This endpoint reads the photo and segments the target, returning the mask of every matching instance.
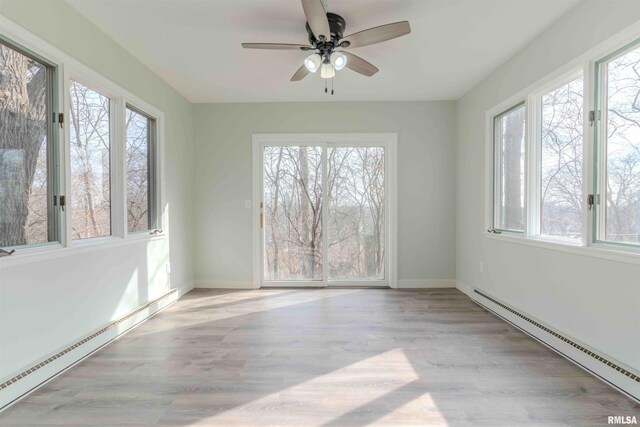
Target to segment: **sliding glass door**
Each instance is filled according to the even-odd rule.
[[[389,252],[388,235],[390,231],[388,194],[390,187],[387,177],[389,147],[387,142],[359,140],[342,141],[338,138],[316,141],[305,141],[304,137],[295,138],[289,136],[282,141],[263,141],[254,145],[256,163],[254,173],[258,178],[260,203],[258,236],[260,263],[260,286],[351,286],[355,285],[388,286],[390,282],[387,272]]]

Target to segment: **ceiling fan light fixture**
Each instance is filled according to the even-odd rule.
[[[331,64],[332,64],[336,71],[340,71],[340,70],[344,69],[347,63],[347,58],[343,53],[339,52],[333,52],[330,57]]]
[[[321,77],[321,78],[325,79],[329,79],[334,77],[335,75],[335,71],[334,66],[330,63],[323,63],[320,69]]]
[[[305,66],[309,72],[314,73],[318,71],[322,62],[321,56],[315,53],[306,58],[304,61]]]
[[[327,79],[333,79],[337,71],[347,68],[364,76],[370,77],[377,73],[379,69],[364,59],[344,49],[373,45],[407,35],[412,32],[408,21],[401,21],[377,26],[344,36],[346,22],[343,17],[335,13],[327,12],[324,4],[325,0],[301,0],[304,13],[306,19],[305,28],[308,38],[308,44],[276,43],[242,43],[242,47],[248,49],[262,49],[299,51],[307,52],[308,57],[303,58],[303,62],[290,79],[293,83],[304,79],[307,75],[320,71],[321,78],[325,80],[325,93],[328,93]]]

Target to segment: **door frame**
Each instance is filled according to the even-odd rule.
[[[397,288],[397,133],[295,133],[265,134],[252,134],[252,165],[253,187],[252,210],[253,252],[253,288],[258,289],[262,287],[301,287],[360,286]],[[385,148],[385,278],[381,280],[348,280],[332,281],[328,280],[326,260],[323,259],[323,280],[316,281],[264,281],[263,244],[263,230],[260,226],[261,204],[263,200],[263,158],[264,146],[281,146],[379,146]],[[326,151],[323,151],[323,172],[326,168]],[[327,175],[323,173],[323,186],[325,190]],[[326,192],[323,192],[323,205],[326,200]],[[323,232],[323,241],[326,242],[326,236]]]

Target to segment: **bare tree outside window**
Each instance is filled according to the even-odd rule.
[[[50,139],[47,134],[47,117],[49,70],[46,65],[0,42],[0,247],[6,247],[42,243],[53,240],[53,230],[50,230],[48,215],[50,184],[48,177],[47,150]]]
[[[496,159],[495,180],[495,227],[502,230],[523,231],[525,220],[524,200],[525,150],[525,106],[522,105],[494,118],[494,138]]]
[[[322,280],[322,173],[322,147],[264,147],[264,236],[265,241],[264,256],[265,280]]]
[[[323,280],[323,264],[327,262],[328,280],[380,280],[385,278],[385,155],[383,147],[264,147],[264,165],[264,267],[266,280]],[[326,189],[327,205],[323,206],[323,153],[326,157]],[[327,249],[323,256],[323,233],[327,233]],[[328,223],[323,224],[324,217]]]
[[[330,279],[341,280],[366,279],[384,279],[384,268],[385,184],[384,169],[385,162],[384,147],[337,147],[328,149],[328,225],[327,230],[329,239],[328,258]]]
[[[583,175],[583,75],[545,94],[542,98],[541,145],[540,160],[541,164],[540,211],[541,216],[540,231],[542,235],[580,240],[582,232]]]
[[[70,135],[72,235],[74,239],[81,239],[111,235],[110,168],[110,102],[109,98],[73,80],[70,83]]]
[[[127,181],[127,223],[129,232],[136,232],[148,230],[154,226],[152,215],[152,198],[150,192],[150,182],[153,178],[151,154],[152,132],[155,125],[154,120],[130,108],[126,108],[126,159]]]
[[[606,183],[605,199],[600,203],[605,203],[605,240],[626,243],[640,243],[640,47],[608,62],[606,68],[606,104],[606,170],[604,178]]]

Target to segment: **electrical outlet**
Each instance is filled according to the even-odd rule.
[[[479,270],[480,274],[483,274],[484,272],[484,264],[485,263],[481,262],[479,264]]]
[[[165,266],[166,268],[166,274],[169,275],[171,274],[171,265],[168,261]]]
[[[246,209],[250,209],[252,205],[252,203],[251,199],[245,199],[245,207]]]

